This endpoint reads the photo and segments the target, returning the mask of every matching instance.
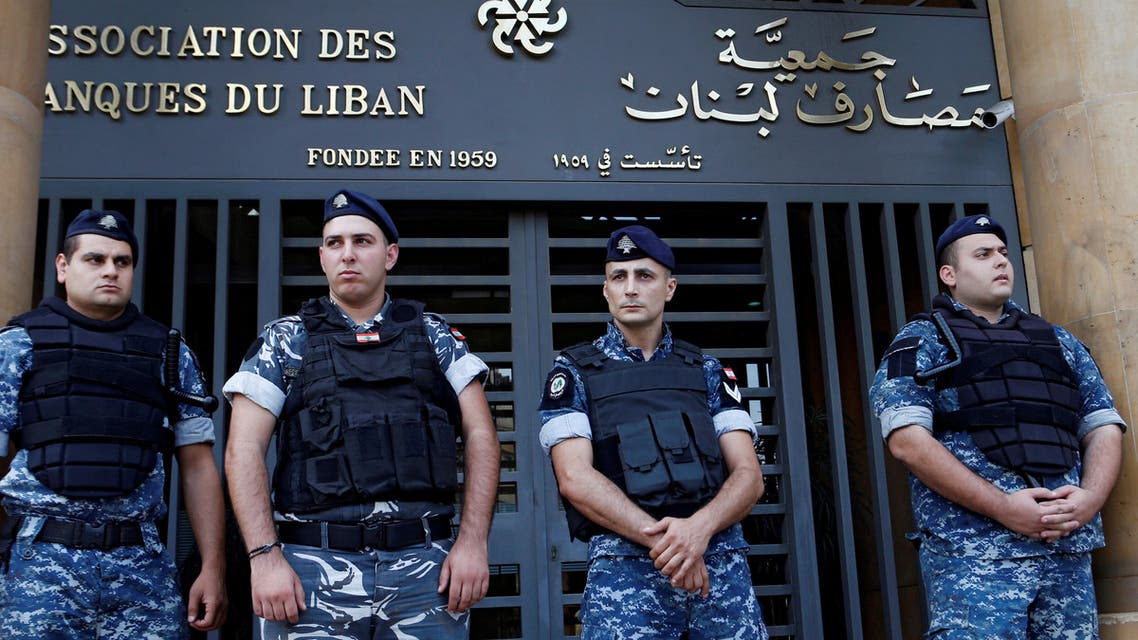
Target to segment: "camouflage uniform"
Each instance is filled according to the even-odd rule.
[[[911,500],[917,531],[911,537],[920,541],[920,553],[930,612],[930,638],[1097,638],[1097,620],[1088,552],[1105,545],[1100,514],[1063,538],[1047,543],[1012,532],[999,523],[947,500],[910,474]],[[880,417],[884,438],[896,429],[914,424],[933,430],[933,413],[947,413],[960,409],[956,389],[936,390],[934,382],[918,383],[911,374],[947,363],[951,357],[932,321],[918,320],[906,324],[894,339],[894,345],[916,345],[908,349],[888,349],[870,391],[874,411]],[[1078,436],[1080,440],[1096,428],[1112,424],[1125,426],[1096,365],[1084,346],[1065,329],[1054,326],[1065,359],[1076,376],[1082,405],[1079,413]],[[1028,487],[1024,476],[989,461],[966,432],[944,431],[935,437],[969,469],[1009,494]],[[1080,484],[1081,461],[1064,475],[1037,478],[1048,489]],[[1004,312],[1020,308],[1009,300]],[[965,307],[954,301],[957,310]]]
[[[680,637],[686,630],[691,640],[710,638],[767,639],[767,634],[753,590],[746,555],[748,545],[743,537],[741,525],[735,524],[711,537],[704,558],[712,588],[708,599],[671,586],[667,577],[655,568],[646,548],[614,534],[597,534],[589,540],[589,566],[581,610],[582,638],[617,638],[624,640]],[[545,387],[541,408],[541,443],[547,454],[558,442],[575,437],[592,438],[588,405],[583,379],[577,367],[563,356],[558,356]],[[703,368],[708,390],[708,407],[718,436],[737,429],[756,434],[752,419],[742,408],[735,380],[714,357],[704,355]],[[592,343],[611,359],[625,361],[644,361],[642,351],[631,347],[614,323],[609,321],[606,333]],[[660,345],[650,359],[655,360],[671,356],[674,341],[666,324]]]
[[[155,522],[167,514],[163,498],[165,478],[162,456],[142,485],[126,496],[101,499],[71,499],[55,493],[39,482],[27,467],[27,451],[18,450],[0,484],[4,505],[9,517],[25,517],[10,551],[8,571],[0,573],[0,637],[7,639],[84,638],[160,638],[164,640],[188,637],[185,605],[181,597],[175,569],[160,540]],[[140,524],[145,544],[102,551],[34,541],[46,517],[87,522],[135,522]],[[0,329],[0,454],[7,454],[10,433],[19,423],[18,398],[23,376],[32,364],[32,341],[22,327]],[[180,404],[174,430],[176,447],[215,441],[212,421],[201,408]],[[180,388],[194,395],[205,394],[204,380],[192,353],[183,342],[179,358]]]
[[[260,637],[266,640],[307,637],[382,638],[418,639],[466,638],[470,612],[452,615],[446,611],[447,595],[436,593],[441,567],[454,539],[432,541],[429,549],[420,546],[394,550],[370,550],[358,553],[292,544],[285,544],[284,555],[300,579],[308,601],[296,625],[259,620]],[[223,391],[231,401],[233,394],[242,394],[278,418],[292,384],[301,370],[307,332],[299,316],[287,316],[269,324],[248,353],[238,372],[226,382]],[[275,513],[276,520],[340,522],[395,522],[435,515],[454,517],[452,504],[405,501],[385,501],[329,508],[305,514]],[[484,379],[489,368],[469,350],[464,338],[438,315],[426,313],[423,322],[441,368],[454,391],[459,394],[472,381]],[[358,326],[338,307],[345,324],[359,333],[376,330],[391,305],[390,296],[372,321]]]

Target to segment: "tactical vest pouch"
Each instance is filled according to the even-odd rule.
[[[619,448],[627,494],[642,506],[650,507],[661,505],[669,490],[670,480],[667,470],[660,457],[650,420],[646,418],[640,421],[617,425]]]
[[[357,343],[353,341],[342,340],[337,342],[342,348],[332,360],[336,381],[342,385],[353,385],[362,383],[366,385],[381,383],[410,382],[413,378],[412,357],[399,342],[385,344],[371,343]],[[371,352],[381,348],[386,351],[385,365],[377,368]]]
[[[300,425],[304,446],[313,453],[325,453],[338,446],[341,440],[341,408],[339,404],[333,403],[325,403],[316,407],[302,409],[297,415],[297,419]]]
[[[420,414],[395,414],[391,416],[390,430],[395,458],[395,467],[398,485],[401,490],[410,492],[427,491],[432,488],[431,481],[430,459],[427,448],[428,444],[427,428]]]
[[[722,451],[715,431],[714,424],[707,424],[705,428],[693,427],[692,432],[693,439],[703,463],[702,470],[707,475],[707,486],[720,486],[725,479],[724,465],[722,459]]]
[[[296,416],[296,420],[300,427],[302,445],[308,453],[306,465],[309,486],[319,503],[333,497],[344,495],[348,492],[339,478],[349,478],[347,462],[342,450],[341,408],[339,404],[332,402],[324,402],[314,407],[302,409]]]
[[[430,467],[433,486],[449,489],[457,489],[457,454],[455,429],[451,424],[445,411],[431,407],[428,412],[428,434],[430,438]]]
[[[368,491],[373,489],[378,493],[395,491],[396,487],[396,475],[394,471],[397,458],[392,456],[390,427],[383,421],[383,417],[372,414],[348,416],[344,439],[344,447],[351,473],[351,479],[355,490],[365,495]]]
[[[321,504],[331,498],[346,495],[351,491],[351,484],[343,480],[350,478],[346,458],[340,451],[322,456],[308,458],[305,462],[308,485],[315,498],[316,504]]]
[[[655,435],[663,454],[672,484],[671,491],[674,495],[696,497],[703,481],[703,467],[689,436],[689,430],[684,416],[680,411],[652,414],[650,418]]]

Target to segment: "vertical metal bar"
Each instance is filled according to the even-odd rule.
[[[280,201],[274,198],[260,200],[261,209],[258,218],[258,274],[257,329],[261,327],[279,316],[281,312],[282,284],[282,227]]]
[[[219,393],[225,376],[227,336],[230,230],[230,220],[232,213],[232,203],[229,199],[219,202],[217,213],[215,271],[213,353],[213,369],[211,376],[213,391]],[[212,417],[215,431],[215,443],[213,454],[220,473],[224,473],[222,462],[224,444],[227,440],[223,409],[219,408]]]
[[[171,325],[176,328],[184,327],[185,321],[188,244],[188,215],[186,199],[180,198],[176,200],[175,219],[172,310],[171,315]],[[167,548],[172,557],[177,557],[178,514],[181,500],[180,481],[180,473],[176,460],[172,460],[170,466],[170,493],[168,504]]]
[[[140,249],[139,264],[150,255],[146,246],[148,216],[145,204],[141,208],[138,204],[139,200],[134,198],[132,205],[133,230],[139,242]],[[136,268],[133,279],[132,302],[141,310],[145,310],[145,292],[146,268]]]
[[[881,236],[885,261],[885,270],[887,289],[887,297],[890,314],[891,326],[894,333],[902,327],[906,317],[904,305],[903,282],[901,275],[900,260],[898,249],[894,205],[891,203],[884,203],[881,215]]]
[[[56,281],[55,258],[62,248],[60,243],[61,231],[61,199],[57,197],[49,198],[47,227],[45,241],[43,293],[44,298],[52,296],[56,290]]]
[[[928,203],[922,201],[919,205],[916,224],[918,257],[922,276],[921,280],[923,300],[930,300],[938,293],[938,281],[934,240],[932,236],[932,225]]]
[[[179,198],[175,205],[174,253],[172,275],[173,292],[172,296],[171,325],[178,328],[185,326],[186,316],[186,292],[188,273],[188,215],[188,204],[186,199]]]
[[[814,543],[815,537],[812,509],[808,447],[805,436],[805,418],[801,401],[803,394],[799,361],[794,294],[787,207],[785,202],[771,202],[768,207],[767,226],[771,305],[776,341],[776,367],[780,401],[778,415],[782,416],[783,435],[787,453],[786,474],[782,480],[788,481],[790,491],[783,496],[795,539],[789,544],[794,580],[793,604],[797,628],[796,638],[809,640],[821,640],[823,636],[818,570]]]
[[[552,601],[552,584],[560,585],[560,575],[556,581],[548,579],[553,568],[550,558],[549,521],[545,496],[544,467],[549,466],[536,438],[539,430],[537,399],[540,395],[541,373],[544,352],[541,348],[538,329],[543,300],[549,300],[548,292],[541,289],[549,282],[535,265],[541,264],[539,254],[547,245],[536,241],[536,213],[516,210],[508,212],[509,260],[511,313],[514,378],[514,390],[519,506],[524,502],[532,533],[530,548],[518,554],[519,561],[523,561],[522,584],[522,637],[552,638],[563,633],[551,623],[563,618],[552,613],[561,605]],[[515,304],[526,299],[528,304]],[[519,376],[524,370],[532,373]]]
[[[872,478],[870,495],[874,517],[874,534],[886,638],[890,640],[901,640],[900,610],[892,534],[892,521],[887,482],[885,453],[878,422],[869,403],[865,402],[863,420],[866,431],[866,441]],[[874,351],[861,227],[858,206],[855,202],[849,204],[846,221],[847,254],[849,258],[850,290],[852,294],[853,318],[863,393],[868,397],[868,390],[876,370],[876,359]]]
[[[846,620],[846,638],[862,638],[862,630],[857,565],[856,548],[853,536],[853,514],[851,504],[839,375],[841,368],[837,352],[824,211],[822,203],[816,202],[812,204],[811,221],[812,248],[815,268],[815,290],[818,314],[818,328],[821,339],[822,372],[825,389],[826,418],[830,443],[832,481],[835,493],[836,520],[839,525],[838,538]]]

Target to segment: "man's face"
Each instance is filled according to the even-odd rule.
[[[364,304],[379,296],[383,289],[387,272],[394,266],[398,256],[398,244],[388,244],[380,228],[372,221],[362,216],[344,214],[325,223],[319,255],[322,269],[328,280],[332,299],[352,305]]]
[[[608,262],[605,266],[606,276],[602,292],[609,306],[609,310],[619,328],[634,329],[648,327],[661,322],[665,304],[672,299],[677,283],[664,266],[649,258],[642,258],[637,260],[620,262]]]
[[[130,243],[94,234],[76,235],[77,247],[68,261],[62,253],[56,256],[57,281],[65,286],[67,303],[71,308],[88,317],[102,321],[112,320],[121,315],[129,303],[132,290],[134,266]]]
[[[993,234],[973,234],[959,239],[954,244],[956,252],[956,265],[942,265],[939,276],[950,289],[957,300],[968,307],[986,309],[993,309],[1001,306],[1011,297],[1014,283],[1014,274],[1005,243]]]

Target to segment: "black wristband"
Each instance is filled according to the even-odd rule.
[[[256,557],[270,552],[275,547],[279,547],[283,548],[283,544],[279,539],[269,544],[259,547],[253,549],[248,552],[248,557],[250,560]]]

